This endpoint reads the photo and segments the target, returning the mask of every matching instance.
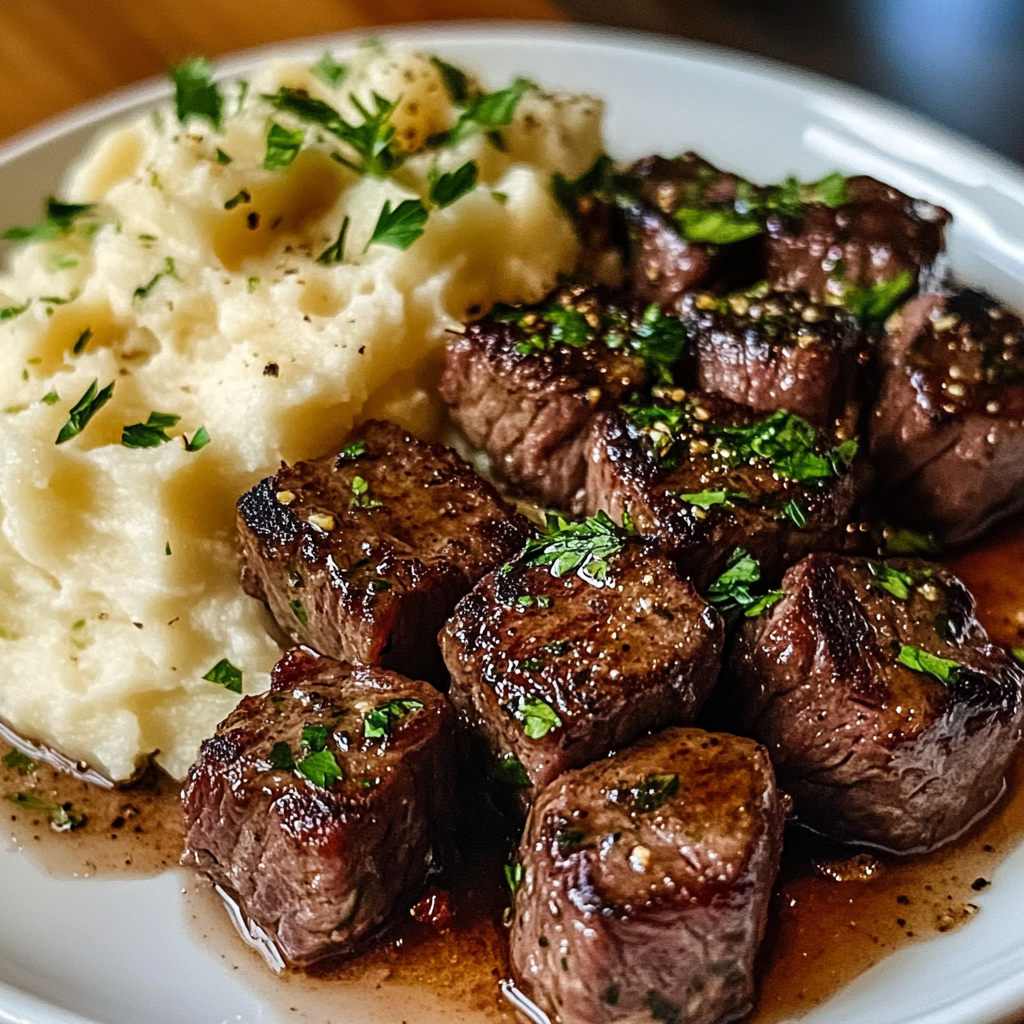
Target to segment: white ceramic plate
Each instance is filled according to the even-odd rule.
[[[791,173],[810,180],[833,170],[868,173],[949,208],[956,218],[948,243],[953,266],[961,280],[986,287],[1014,306],[1024,307],[1024,174],[1009,162],[885,103],[820,78],[719,50],[647,37],[584,29],[493,25],[410,28],[383,34],[480,67],[494,86],[522,73],[546,85],[601,94],[608,100],[607,145],[621,160],[659,151],[669,156],[693,147],[715,163],[761,180],[778,180]],[[225,963],[186,929],[180,892],[182,878],[173,872],[147,880],[56,880],[43,874],[27,855],[0,848],[0,1023],[23,1024],[285,1024]],[[897,952],[802,1020],[807,1024],[979,1024],[1024,1018],[1024,851],[1022,847],[1001,863],[991,888],[977,897],[982,912],[967,928]],[[0,148],[0,228],[36,219],[45,195],[58,191],[65,167],[97,131],[133,115],[171,94],[166,82],[136,86],[55,120]],[[352,37],[316,40],[244,54],[220,64],[223,74],[240,74],[269,54],[318,56],[326,45],[343,47]],[[399,1024],[354,1006],[336,1018],[350,1024]]]

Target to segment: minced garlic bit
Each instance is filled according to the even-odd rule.
[[[308,518],[308,522],[313,526],[325,532],[329,532],[333,530],[335,525],[335,519],[331,514],[325,513],[313,513]]]
[[[294,501],[296,497],[295,493],[289,490],[285,490],[277,492],[276,497],[279,503],[286,505]]]
[[[650,864],[651,858],[651,853],[650,849],[642,845],[636,845],[631,851],[629,859],[631,867],[638,873],[642,873],[646,871]]]

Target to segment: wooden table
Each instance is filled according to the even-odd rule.
[[[57,113],[127,84],[162,73],[189,55],[213,56],[281,40],[392,24],[467,19],[511,19],[552,20],[564,17],[551,0],[4,0],[0,5],[0,140]]]

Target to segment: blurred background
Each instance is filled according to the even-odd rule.
[[[140,79],[158,74],[192,53],[215,55],[279,40],[393,23],[464,19],[570,20],[658,32],[717,44],[784,61],[853,83],[892,99],[1024,163],[1024,0],[301,0],[36,0],[1,0],[0,5],[0,138],[7,137],[64,109]]]

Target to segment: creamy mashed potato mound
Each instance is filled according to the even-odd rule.
[[[61,199],[97,206],[61,237],[18,245],[0,282],[0,406],[0,591],[0,718],[21,734],[83,760],[117,781],[130,778],[151,754],[173,777],[183,777],[201,742],[237,703],[238,695],[202,677],[223,658],[242,670],[245,692],[264,690],[279,651],[263,608],[238,587],[233,509],[239,495],[280,463],[335,451],[355,423],[370,416],[389,417],[426,436],[439,430],[441,414],[434,392],[447,327],[497,301],[536,301],[575,265],[579,242],[548,190],[552,172],[578,177],[602,150],[598,100],[527,90],[499,149],[482,132],[453,147],[424,149],[423,141],[460,117],[436,65],[419,53],[365,47],[343,56],[349,75],[332,88],[301,63],[277,62],[260,67],[248,84],[225,82],[222,131],[193,116],[179,125],[172,104],[104,135],[72,171]],[[331,135],[272,108],[263,97],[283,87],[306,90],[358,124],[351,94],[372,108],[372,93],[400,101],[391,121],[408,159],[387,178],[356,175],[329,154],[353,155]],[[430,171],[453,171],[471,159],[480,167],[477,187],[444,209],[431,208],[423,235],[406,250],[368,242],[384,203],[429,196]],[[153,410],[181,416],[167,444],[135,449],[121,444],[123,427],[145,421]],[[114,393],[77,437],[54,444],[71,410],[94,380]],[[285,168],[263,169],[270,123],[306,133],[299,155]],[[349,217],[343,263],[317,262]],[[212,441],[195,452],[184,444],[202,426]]]

